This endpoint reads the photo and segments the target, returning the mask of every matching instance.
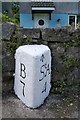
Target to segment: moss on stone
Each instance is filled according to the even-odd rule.
[[[66,72],[70,71],[70,68],[78,66],[77,65],[77,60],[78,62],[77,58],[76,58],[72,56],[65,56],[63,63],[64,72],[66,75]]]
[[[73,46],[77,47],[75,46],[80,46],[80,40],[76,40],[76,41],[71,42],[73,41],[65,42],[64,41],[63,46],[67,48],[68,47]]]

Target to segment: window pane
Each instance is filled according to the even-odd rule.
[[[69,23],[71,26],[74,22],[75,25],[75,16],[69,16]]]
[[[77,18],[77,23],[80,23],[80,15],[78,15]]]
[[[39,20],[38,24],[39,22],[39,25],[43,26],[41,25],[44,25],[44,20],[40,19],[42,20]]]

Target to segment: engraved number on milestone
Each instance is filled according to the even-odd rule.
[[[23,85],[23,92],[22,90],[23,93],[24,98],[25,96],[24,92],[25,84],[25,83],[20,80],[20,81]]]
[[[46,76],[50,74],[50,71],[49,64],[47,64],[49,65],[45,64],[41,66],[40,71],[42,75],[42,78],[38,81],[42,81]]]
[[[42,93],[46,92],[47,84],[47,82],[45,82],[44,87]]]

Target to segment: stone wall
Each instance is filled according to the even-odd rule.
[[[80,41],[80,30],[76,30],[74,31],[67,27],[58,29],[37,29],[26,29],[20,28],[17,26],[13,24],[9,23],[3,23],[2,28],[3,28],[2,47],[2,69],[3,75],[2,73],[3,79],[3,90],[4,92],[7,86],[8,91],[9,89],[10,91],[13,87],[13,83],[14,79],[13,77],[15,61],[14,58],[15,51],[20,45],[31,44],[43,44],[48,45],[51,50],[52,58],[52,72],[51,77],[52,87],[51,91],[55,93],[68,93],[71,89],[72,88],[72,93],[77,84],[78,84],[79,80],[79,74],[78,76],[80,65],[80,47],[79,49]]]

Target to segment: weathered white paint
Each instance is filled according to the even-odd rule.
[[[50,80],[51,74],[50,76],[51,72],[51,55],[50,50],[47,46],[43,45],[24,45],[26,46],[21,46],[16,50],[15,59],[16,63],[15,68],[15,76],[14,89],[15,93],[23,102],[24,103],[29,107],[31,108],[35,108],[39,107],[43,103],[45,99],[49,94],[50,89],[51,87]]]
[[[34,28],[48,28],[48,23],[49,25],[48,21],[49,23],[49,14],[34,14]],[[39,20],[44,20],[44,25],[40,26],[42,25],[39,25]]]
[[[32,7],[32,10],[55,10],[55,8],[53,7]]]

